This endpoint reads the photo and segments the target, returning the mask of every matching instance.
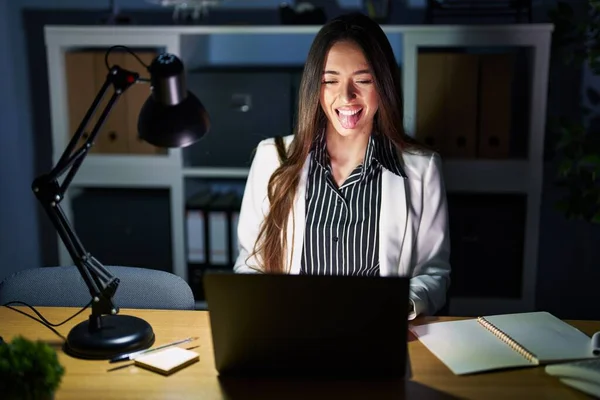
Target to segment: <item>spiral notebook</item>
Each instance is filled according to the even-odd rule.
[[[594,357],[591,347],[591,338],[582,332],[547,312],[524,313],[497,315],[465,320],[434,323],[409,327],[410,331],[437,357],[456,375],[468,374],[508,368],[529,367],[559,362],[564,362]]]

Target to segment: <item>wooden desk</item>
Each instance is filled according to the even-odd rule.
[[[489,373],[467,376],[455,376],[417,340],[412,337],[408,345],[410,357],[412,378],[407,382],[309,382],[298,380],[246,379],[219,379],[215,369],[208,312],[200,311],[120,310],[122,314],[136,315],[146,320],[153,326],[156,336],[155,346],[190,336],[199,336],[198,341],[185,344],[184,348],[199,346],[195,349],[200,355],[200,361],[168,377],[135,367],[128,362],[124,364],[110,364],[106,361],[91,361],[72,358],[62,352],[60,339],[52,332],[35,321],[5,307],[0,307],[0,334],[7,342],[19,333],[30,339],[41,339],[57,346],[60,361],[67,371],[56,395],[56,400],[67,399],[232,399],[362,399],[399,399],[406,398],[429,399],[450,399],[455,398],[484,399],[584,399],[588,397],[581,393],[561,384],[554,378],[546,374],[541,367]],[[38,307],[39,311],[51,322],[61,322],[75,313],[77,308],[52,308]],[[568,321],[589,335],[600,329],[600,321]],[[79,316],[56,330],[65,336],[73,325],[87,318],[88,309]],[[416,319],[416,324],[453,319],[447,318]],[[125,367],[108,371],[116,366]]]

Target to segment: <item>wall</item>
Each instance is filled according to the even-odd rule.
[[[21,269],[39,265],[40,252],[37,231],[37,223],[34,198],[29,188],[33,171],[32,148],[32,135],[26,122],[28,118],[26,98],[21,92],[27,90],[25,85],[19,84],[16,78],[24,56],[23,47],[19,47],[12,39],[19,35],[14,31],[15,25],[11,18],[14,13],[12,1],[10,6],[8,0],[0,0],[0,72],[2,92],[0,99],[0,168],[0,280],[5,276]]]

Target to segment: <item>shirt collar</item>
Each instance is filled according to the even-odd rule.
[[[385,168],[395,174],[401,177],[406,177],[405,173],[398,155],[397,149],[394,143],[384,135],[380,134],[381,135],[371,135],[376,138],[376,142],[374,158]]]
[[[375,160],[385,168],[398,176],[406,177],[399,159],[395,145],[384,135],[371,134],[365,154],[365,162],[362,164],[370,167]],[[330,159],[327,150],[324,131],[321,131],[317,136],[313,145],[314,159],[325,170],[330,171]],[[367,170],[363,167],[363,173]]]

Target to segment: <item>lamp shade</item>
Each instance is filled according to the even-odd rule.
[[[208,113],[199,99],[186,88],[183,63],[174,55],[165,53],[154,59],[149,68],[152,93],[141,108],[138,119],[138,133],[140,138],[155,146],[162,147],[186,147],[200,140],[210,130],[210,119]]]

